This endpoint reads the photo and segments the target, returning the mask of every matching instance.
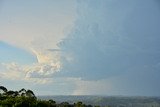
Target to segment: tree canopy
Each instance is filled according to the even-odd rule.
[[[90,105],[86,105],[81,102],[79,102],[72,104],[67,103],[69,102],[64,102],[57,104],[56,101],[52,100],[53,99],[48,100],[44,100],[38,99],[37,98],[32,90],[29,89],[27,90],[23,88],[21,90],[17,91],[9,90],[5,87],[4,86],[0,86],[0,107],[94,107]]]

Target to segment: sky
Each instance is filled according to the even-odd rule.
[[[160,96],[160,88],[159,84],[160,78],[160,47],[159,49],[160,41],[160,2],[157,0],[120,0],[69,0],[13,0],[0,0],[0,85],[6,86],[8,89],[19,90],[22,88],[30,89],[34,91],[36,95],[113,95],[136,96]]]

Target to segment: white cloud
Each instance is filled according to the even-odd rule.
[[[1,16],[1,18],[0,23],[1,21],[0,30],[0,40],[4,41],[16,46],[24,48],[28,50],[29,50],[30,47],[35,48],[47,49],[48,48],[53,48],[57,47],[56,44],[65,36],[64,33],[66,33],[71,29],[73,25],[73,21],[75,20],[75,1],[69,1],[66,5],[66,1],[61,2],[55,1],[51,1],[45,2],[43,1],[39,2],[31,1],[33,5],[27,6],[28,2],[29,1],[21,2],[4,1],[2,8],[0,12]],[[65,5],[62,10],[61,6],[65,4]],[[41,3],[46,5],[41,6]]]
[[[28,70],[27,71],[26,77],[29,78],[48,78],[53,77],[54,73],[61,71],[60,70],[60,65],[57,61],[57,63],[41,64],[37,64],[33,66]]]
[[[26,69],[27,72],[26,77],[33,78],[49,78],[53,76],[54,74],[55,73],[60,71],[61,65],[59,58],[60,58],[58,53],[53,53],[49,52],[43,53],[45,52],[39,52],[35,50],[32,49],[36,56],[38,61],[37,63]]]
[[[0,10],[1,15],[1,19],[0,22],[2,22],[0,26],[0,40],[6,42],[19,48],[19,47],[24,49],[34,54],[37,58],[37,63],[32,64],[28,65],[24,65],[16,63],[17,62],[3,64],[3,71],[0,67],[0,73],[2,78],[4,78],[12,80],[19,80],[30,81],[30,82],[34,81],[37,83],[50,83],[54,74],[60,71],[61,65],[59,58],[60,57],[58,52],[52,52],[47,50],[49,49],[58,48],[57,44],[61,39],[65,37],[65,36],[72,27],[75,19],[75,1],[66,2],[62,2],[54,1],[44,2],[46,5],[41,6],[41,2],[43,4],[43,1],[38,3],[33,1],[34,2],[31,3],[36,4],[36,9],[34,5],[30,6],[30,8],[26,5],[29,2],[19,2],[5,1],[3,5],[1,12]],[[63,9],[60,7],[63,6]],[[32,10],[32,12],[29,11]]]
[[[13,62],[9,64],[2,63],[2,64],[6,69],[2,71],[4,72],[1,72],[1,77],[4,78],[10,79],[13,80],[18,80],[16,79],[22,80],[22,76],[23,78],[25,76],[25,72],[21,72],[23,71],[23,68],[17,64]]]
[[[53,77],[55,73],[60,71],[61,67],[61,62],[60,64],[59,58],[57,53],[53,54],[52,54],[49,52],[44,54],[43,52],[38,52],[34,50],[34,52],[37,57],[38,62],[31,65],[22,65],[12,62],[14,63],[2,63],[3,67],[5,68],[4,70],[0,72],[1,76],[2,77],[7,79],[16,80],[32,81],[36,81],[38,83],[44,83],[51,82],[51,79],[48,78],[53,78]]]

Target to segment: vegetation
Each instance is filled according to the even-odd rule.
[[[0,107],[94,107],[91,105],[86,105],[81,102],[73,103],[75,104],[70,104],[67,102],[63,102],[59,104],[58,104],[54,101],[52,99],[48,100],[43,100],[37,99],[37,98],[33,92],[32,90],[25,90],[24,88],[18,91],[14,91],[10,90],[8,91],[4,86],[0,86]],[[96,107],[98,107],[97,105]]]
[[[41,98],[39,97],[37,98],[32,90],[27,90],[23,88],[21,90],[17,91],[8,90],[8,89],[3,86],[0,86],[0,107],[100,107],[100,106],[102,107],[160,107],[160,97],[125,97],[121,96],[105,97],[100,97],[94,96],[96,97],[90,96],[67,96],[60,98],[61,97],[57,97],[64,100],[57,100],[55,101],[51,99],[56,99],[56,97],[51,97]],[[99,106],[95,106],[97,105],[101,105]],[[58,101],[59,103],[55,102]],[[46,100],[41,100],[44,99]],[[69,102],[64,102],[67,101]],[[74,103],[75,102],[77,103]]]

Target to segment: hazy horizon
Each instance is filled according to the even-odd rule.
[[[160,96],[160,88],[159,84],[160,78],[160,19],[160,2],[157,0],[100,0],[12,0],[0,0],[0,84],[12,90],[19,90],[22,88],[30,89],[34,91],[36,95],[87,95],[126,96]]]

